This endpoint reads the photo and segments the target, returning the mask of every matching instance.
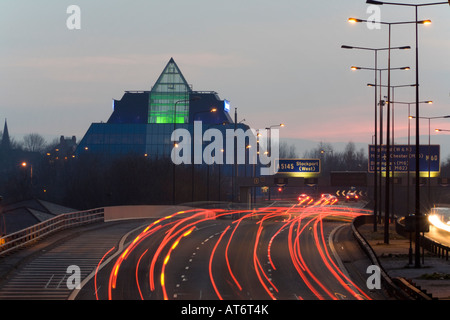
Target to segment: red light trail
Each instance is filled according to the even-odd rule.
[[[234,254],[242,244],[240,239],[245,235],[246,239],[253,239],[251,244],[246,243],[252,251],[252,265],[247,266],[270,299],[277,300],[282,293],[283,286],[280,282],[280,275],[275,277],[270,274],[278,272],[277,263],[281,265],[289,261],[302,283],[316,299],[331,299],[335,300],[345,295],[326,286],[329,280],[325,281],[319,275],[323,275],[324,270],[328,270],[327,278],[332,278],[356,300],[370,299],[338,266],[328,250],[323,223],[326,218],[347,223],[357,216],[370,213],[364,210],[315,204],[311,206],[295,205],[288,207],[268,207],[251,210],[195,209],[188,211],[182,211],[158,220],[148,225],[123,251],[117,258],[110,271],[107,297],[112,300],[118,285],[118,278],[122,276],[121,267],[122,263],[135,263],[134,276],[139,297],[143,300],[152,292],[166,300],[170,298],[167,290],[173,291],[166,281],[169,276],[166,269],[178,254],[183,252],[182,246],[186,242],[185,238],[195,239],[198,230],[210,227],[211,223],[220,220],[220,224],[214,224],[214,229],[218,238],[214,245],[207,247],[209,258],[204,270],[208,270],[210,283],[217,298],[222,300],[225,292],[229,295],[237,289],[239,293],[244,290],[243,276],[240,263],[231,263],[231,259],[236,259]],[[309,263],[306,251],[310,254],[313,249],[322,265],[318,271],[316,264]],[[148,272],[148,289],[142,286],[139,271],[145,268]],[[304,299],[307,295],[304,290],[293,294],[299,299]],[[279,251],[281,246],[285,246],[288,255],[283,257]],[[99,264],[110,254],[114,248],[105,254]],[[223,225],[223,229],[217,233],[217,225]],[[133,259],[127,260],[131,254],[138,255]],[[227,270],[225,274],[216,272],[218,270]],[[95,279],[95,290],[97,291],[97,273]],[[221,219],[233,215],[235,219]],[[159,289],[154,285],[159,278]],[[276,243],[276,256],[274,256],[274,243]],[[147,243],[152,243],[153,247],[149,247]],[[288,234],[281,237],[284,232]]]

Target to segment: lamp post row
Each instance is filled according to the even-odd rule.
[[[366,4],[381,5],[408,6],[415,8],[415,20],[406,22],[377,22],[389,26],[389,37],[388,58],[388,101],[391,102],[390,63],[391,41],[391,26],[394,25],[415,23],[416,79],[415,88],[416,86],[416,130],[416,179],[420,176],[419,160],[419,150],[420,142],[419,136],[420,132],[419,125],[420,112],[419,107],[419,79],[418,36],[418,24],[430,24],[431,20],[418,20],[418,8],[424,6],[429,6],[445,4],[450,4],[450,0],[447,2],[439,2],[419,4],[414,4],[396,3],[370,0],[366,0]],[[389,219],[389,196],[390,174],[389,161],[390,157],[390,102],[387,106],[387,141],[386,155],[387,159],[386,172],[386,190],[385,213],[385,243],[389,243],[388,227]],[[420,228],[419,221],[421,216],[420,199],[420,185],[416,180],[415,193],[415,240],[415,267],[420,267]],[[367,20],[358,19],[350,17],[349,22],[353,23],[360,22],[367,22]],[[375,206],[377,206],[377,192],[374,190]],[[358,47],[342,46],[342,48],[351,49]],[[375,154],[375,168],[377,168],[377,154]],[[376,185],[377,178],[375,173],[374,178],[374,182]],[[375,144],[377,141],[377,137],[375,137]],[[377,132],[376,126],[374,131]],[[374,149],[377,150],[377,145]]]

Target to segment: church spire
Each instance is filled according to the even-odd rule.
[[[7,150],[11,149],[11,145],[9,133],[8,130],[7,121],[5,118],[4,131],[3,129],[3,134],[1,142],[1,149],[3,150]]]

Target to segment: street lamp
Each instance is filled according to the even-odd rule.
[[[410,121],[412,118],[410,108],[412,104],[415,104],[415,102],[407,102],[391,101],[392,104],[408,105],[408,154],[407,185],[407,209],[406,211],[408,215],[410,210],[410,208],[409,210],[410,198]],[[422,101],[418,103],[425,104],[431,104],[434,102],[430,100],[425,100],[427,101]]]
[[[386,194],[385,207],[385,230],[384,241],[387,245],[389,242],[389,210],[389,205],[390,171],[389,161],[390,159],[390,119],[390,107],[388,103],[387,108],[387,140],[386,157],[387,157],[385,190]],[[388,44],[389,42],[388,49],[388,101],[391,101],[390,92],[390,83],[391,79],[390,75],[391,53],[391,31],[392,25],[409,24],[413,23],[416,24],[416,31],[418,24],[427,24],[431,23],[431,20],[426,20],[418,21],[416,16],[416,21],[398,22],[386,22],[382,21],[376,22],[380,24],[388,25],[389,29]],[[363,22],[370,22],[367,20],[352,18],[347,19],[350,23]],[[416,81],[417,86],[419,81]]]
[[[373,68],[361,67],[355,66],[351,66],[351,70],[355,71],[356,70],[369,70],[382,71],[386,71],[389,69],[385,68],[377,68],[379,69]],[[398,67],[396,68],[392,68],[389,70],[410,70],[410,67]]]
[[[195,101],[202,99],[198,96],[193,96],[192,98],[180,100],[176,101],[174,105],[173,114],[173,131],[174,133],[176,129],[177,119],[177,105],[180,103]],[[175,199],[176,179],[176,166],[174,162],[172,164],[172,204],[175,204]],[[178,145],[175,141],[173,145],[176,149]]]
[[[429,6],[446,4],[448,3],[450,6],[450,0],[448,2],[439,2],[419,4],[415,4],[397,3],[387,2],[372,0],[366,0],[366,4],[383,5],[406,6],[415,8],[415,19],[416,23],[415,28],[415,38],[416,60],[416,85],[417,83],[416,92],[416,116],[419,117],[419,81],[418,44],[418,26],[419,22],[418,17],[418,8],[424,6]],[[419,217],[421,216],[420,201],[420,187],[417,182],[415,187],[416,199],[416,211],[415,228],[416,232],[415,237],[415,267],[418,268],[420,267],[420,250]],[[420,144],[419,139],[419,118],[416,119],[416,174],[417,180],[420,174],[419,167],[419,148]],[[424,20],[422,24],[428,24],[432,22],[429,20]]]
[[[368,4],[381,5],[385,4],[386,5],[390,5],[407,6],[418,7],[425,6],[440,5],[445,4],[449,4],[450,6],[450,1],[446,2],[427,3],[421,4],[412,4],[398,3],[394,3],[379,1],[371,0],[367,0],[366,3]]]
[[[272,146],[271,143],[271,129],[277,127],[282,127],[286,126],[282,123],[277,125],[272,125],[264,129],[268,130],[268,139],[267,148],[268,154],[270,157],[271,153]],[[269,146],[270,144],[270,148]]]
[[[428,182],[427,180],[428,188],[428,201],[430,201],[431,197],[430,187],[431,171],[431,159],[430,155],[431,141],[431,120],[438,119],[443,119],[450,118],[450,115],[446,115],[444,116],[427,117],[421,116],[420,117],[410,116],[411,120],[412,119],[416,118],[429,120],[428,121],[428,137],[429,135],[428,144]]]
[[[266,154],[269,156],[271,156],[272,145],[271,140],[271,132],[272,128],[279,127],[283,127],[285,126],[282,122],[281,124],[273,125],[269,125],[271,126],[264,128],[266,129],[268,133],[268,137],[267,142],[265,154]],[[269,200],[270,202],[270,185],[269,187],[269,195],[268,193]]]
[[[374,232],[378,231],[377,230],[377,216],[381,217],[381,206],[379,209],[378,204],[379,197],[378,192],[378,154],[378,142],[377,130],[378,126],[377,121],[377,104],[378,106],[377,97],[377,70],[381,70],[379,69],[377,67],[378,63],[377,61],[378,51],[382,51],[395,49],[404,50],[410,49],[410,46],[406,46],[383,48],[373,48],[353,46],[343,45],[342,44],[341,48],[346,49],[355,49],[373,51],[375,58],[375,64],[373,69],[375,74],[375,85],[374,104],[375,122],[374,127],[375,135],[375,158],[374,181]],[[382,143],[382,110],[380,106],[380,146]],[[379,178],[380,182],[380,196],[381,194],[381,165],[380,168],[380,174]],[[353,70],[363,69],[359,67],[353,66],[350,68]],[[380,71],[380,84],[381,82],[381,71]],[[381,89],[380,91],[380,102],[381,100]],[[381,198],[380,200],[380,207],[381,205]],[[405,67],[405,71],[408,67]]]
[[[381,84],[381,78],[382,71],[389,71],[389,69],[387,68],[379,68],[381,69],[373,68],[369,68],[353,66],[350,68],[353,70],[372,70],[379,71],[380,81]],[[408,66],[404,67],[390,68],[390,70],[410,70],[410,68],[411,67]],[[382,119],[380,119],[380,132],[382,132]],[[374,180],[376,180],[377,172],[376,170],[374,173]],[[380,108],[380,118],[382,118],[382,108]],[[377,150],[375,152],[375,158],[377,161]],[[374,86],[375,88],[375,93],[376,91],[376,85],[368,85],[369,86]],[[394,124],[392,127],[392,131],[394,132]],[[381,89],[380,91],[380,101],[381,99]],[[377,149],[377,146],[375,143],[375,149]],[[381,171],[380,173],[380,182],[381,180]],[[381,141],[380,145],[382,145],[382,138],[381,139]],[[380,138],[381,136],[382,137],[382,133],[380,133]],[[377,163],[375,160],[375,165],[377,165]],[[380,187],[380,194],[381,192],[381,185]],[[376,227],[375,226],[374,231],[376,231]],[[384,86],[380,85],[380,88]],[[376,110],[376,106],[375,104],[375,108]],[[376,189],[376,185],[375,183],[375,187]],[[392,205],[393,207],[393,203],[392,201]],[[391,139],[394,140],[394,138]],[[380,215],[381,217],[381,212]],[[376,80],[375,83],[376,84]]]
[[[20,165],[24,168],[30,167],[30,184],[31,192],[33,192],[33,167],[31,163],[27,163],[26,161],[23,161]]]
[[[394,101],[386,101],[386,105],[390,106],[392,105],[392,108],[388,108],[392,110],[392,128],[387,127],[387,130],[391,130],[392,134],[392,142],[389,142],[390,145],[395,146],[395,141],[394,137],[395,133],[394,114],[395,116],[394,107]],[[391,194],[392,198],[391,205],[391,215],[392,221],[394,218],[394,203],[395,199],[394,194],[394,184],[392,184]],[[394,100],[395,93],[394,95],[395,88],[410,87],[414,87],[417,85],[413,84],[408,84],[410,85],[400,85],[390,86],[390,89],[392,89],[392,97]]]
[[[194,200],[194,182],[195,166],[194,162],[195,138],[195,130],[193,126],[192,138],[192,146],[193,146],[191,154],[191,161],[192,187],[191,193],[192,199],[192,203]],[[213,107],[208,110],[200,111],[199,111],[193,114],[192,121],[193,119],[193,124],[194,126],[196,115],[202,113],[213,113],[217,112],[217,108]],[[203,152],[203,148],[201,144],[201,152]]]
[[[408,153],[407,174],[407,201],[406,199],[407,205],[407,215],[410,215],[410,153],[411,155],[410,146],[410,120],[414,118],[410,115],[410,108],[411,104],[413,104],[416,102],[400,102],[396,101],[398,102],[390,102],[392,103],[408,105]],[[409,264],[412,265],[412,234],[410,231],[410,245],[408,254],[409,258]],[[427,104],[431,104],[434,102],[430,100],[426,100],[428,101],[422,101],[418,103],[422,103]]]
[[[380,145],[384,144],[382,134],[383,126],[382,122],[383,118],[383,106],[386,105],[387,107],[387,122],[386,129],[387,133],[386,144],[386,170],[385,189],[386,187],[385,196],[385,205],[388,209],[385,209],[385,243],[389,243],[389,232],[386,226],[389,222],[389,205],[393,206],[394,197],[393,196],[393,187],[391,191],[392,193],[392,200],[393,201],[389,202],[390,177],[390,151],[391,141],[390,134],[391,130],[390,125],[390,106],[392,102],[380,100],[380,109]],[[370,83],[366,85],[369,87],[384,87],[388,88],[388,98],[390,95],[390,88],[394,92],[394,88],[409,87],[415,87],[415,84],[401,85],[391,86],[393,85],[376,85]],[[392,145],[394,145],[394,121],[392,121]],[[380,162],[380,182],[382,177],[381,164],[381,159]],[[394,109],[392,106],[392,120],[394,117],[393,113]],[[380,184],[380,194],[381,192],[381,182]],[[393,209],[392,211],[392,219],[393,217]]]
[[[28,162],[22,162],[21,165],[24,169],[25,168],[29,166],[30,166],[30,175],[32,179],[33,172],[32,165],[27,163]]]

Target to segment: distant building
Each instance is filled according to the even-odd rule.
[[[229,189],[233,185],[233,200],[239,191],[236,188],[237,178],[259,176],[258,164],[250,164],[250,152],[252,152],[252,160],[256,158],[257,147],[249,145],[250,140],[247,136],[241,139],[234,140],[233,150],[227,152],[226,138],[228,131],[249,133],[249,126],[237,121],[236,108],[231,116],[231,109],[230,102],[220,98],[217,92],[211,91],[194,91],[188,83],[172,57],[150,91],[126,91],[121,100],[112,100],[112,114],[106,123],[92,123],[88,130],[79,143],[75,152],[77,158],[87,155],[101,155],[108,160],[119,156],[131,154],[153,160],[160,160],[172,163],[171,154],[176,153],[186,155],[181,163],[192,167],[192,178],[194,170],[198,172],[205,171],[203,183],[208,190],[210,173],[218,177],[219,195],[221,183],[227,184]],[[172,140],[172,135],[175,130],[184,132],[190,139],[183,140],[185,136]],[[203,139],[205,132],[210,129],[214,129],[214,137],[209,140]],[[245,157],[245,163],[236,161],[226,161],[227,157],[235,157],[240,152],[240,160]],[[220,148],[209,146],[216,141],[216,136],[220,136],[223,140]],[[250,133],[251,139],[256,144],[256,133]],[[198,155],[200,150],[202,159],[194,158],[193,154]],[[224,161],[218,166],[214,165],[220,162],[219,157]],[[187,154],[188,150],[191,154],[191,160]],[[237,151],[238,140],[241,145]],[[196,188],[192,183],[192,189]]]
[[[10,150],[11,150],[11,142],[10,140],[8,128],[6,119],[5,118],[4,128],[2,136],[1,144],[0,145],[0,151],[2,152],[6,152]]]
[[[1,139],[0,144],[0,171],[2,177],[3,175],[3,178],[10,169],[12,165],[12,150],[7,123],[6,119],[5,118],[4,128]],[[3,179],[0,176],[0,183]]]
[[[46,154],[50,162],[59,161],[65,161],[75,157],[75,152],[77,148],[77,141],[75,136],[68,138],[61,136],[58,144],[51,147],[51,149],[47,150]]]
[[[220,98],[217,92],[211,91],[194,91],[186,80],[172,57],[150,91],[126,91],[121,100],[112,100],[113,111],[107,123],[92,123],[90,127],[78,145],[76,152],[76,156],[88,153],[112,156],[116,155],[133,154],[142,155],[154,159],[169,158],[175,143],[171,140],[171,133],[176,129],[186,129],[194,137],[194,121],[202,121],[202,135],[207,130],[212,128],[220,130],[225,138],[226,129],[241,129],[246,131],[250,128],[242,123],[235,123],[230,115],[231,109],[229,101]],[[226,153],[225,141],[222,153]],[[246,172],[252,172],[249,168]]]
[[[13,170],[21,167],[24,162],[31,163],[38,162],[40,156],[38,152],[25,151],[20,148],[16,147],[10,138],[8,126],[6,120],[5,120],[0,147],[0,173],[4,173],[4,177],[8,174]]]

